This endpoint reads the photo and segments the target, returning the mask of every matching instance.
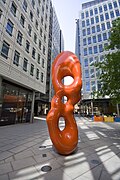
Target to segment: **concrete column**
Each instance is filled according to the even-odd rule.
[[[118,102],[116,106],[117,108],[117,116],[120,116],[119,107]]]
[[[2,101],[2,77],[0,75],[0,104]]]
[[[32,102],[31,109],[30,122],[31,123],[33,123],[34,117],[34,108],[35,96],[35,91],[33,91]]]
[[[91,100],[91,112],[93,116],[93,100]]]

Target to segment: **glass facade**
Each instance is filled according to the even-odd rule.
[[[100,72],[94,68],[90,68],[94,66],[94,62],[104,61],[105,50],[105,46],[109,44],[108,43],[107,41],[110,35],[110,30],[112,26],[112,21],[113,21],[118,17],[120,16],[120,1],[118,0],[110,1],[112,0],[103,0],[99,1],[95,0],[95,1],[88,2],[83,4],[83,9],[81,10],[80,17],[80,45],[81,43],[80,50],[81,54],[80,56],[82,68],[83,78],[83,97],[90,97],[91,92],[95,91],[100,89],[101,86],[99,80],[99,76]],[[89,83],[88,81],[89,78]]]

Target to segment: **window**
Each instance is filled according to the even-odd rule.
[[[101,42],[102,41],[102,37],[100,33],[98,36],[98,42]]]
[[[17,39],[17,43],[20,45],[22,45],[22,36],[23,36],[21,32],[19,30],[18,32]]]
[[[8,57],[9,49],[10,45],[5,41],[3,41],[2,50],[1,51],[1,55],[7,59]]]
[[[82,13],[81,16],[82,19],[84,19],[84,13]]]
[[[44,41],[46,44],[46,35],[44,33]]]
[[[97,16],[95,18],[97,24],[99,21],[99,17]]]
[[[87,48],[84,48],[84,56],[88,55],[87,54]]]
[[[97,32],[100,32],[100,25],[97,25]]]
[[[103,12],[102,11],[102,6],[100,6],[99,9],[99,13]]]
[[[89,20],[88,18],[86,21],[86,25],[89,26],[90,25]]]
[[[94,10],[95,15],[96,14],[98,14],[98,9],[96,7]]]
[[[42,84],[44,80],[44,76],[42,71],[41,73],[41,80]]]
[[[40,34],[41,38],[43,36],[43,32],[41,27],[40,29]]]
[[[40,13],[38,7],[37,9],[37,14],[39,18]]]
[[[105,29],[105,24],[103,23],[102,25],[101,23],[102,31],[106,30]]]
[[[25,17],[21,14],[20,24],[24,27],[25,19]]]
[[[93,43],[96,43],[96,36],[93,36]]]
[[[31,75],[33,76],[34,74],[34,65],[32,64],[31,63],[30,74]]]
[[[91,34],[90,33],[90,28],[87,28],[87,35]]]
[[[95,26],[93,26],[92,29],[92,33],[95,33]]]
[[[91,8],[90,12],[90,16],[93,16],[93,10]]]
[[[45,53],[45,46],[43,46],[43,53],[45,56],[46,51]]]
[[[89,54],[92,54],[92,47],[89,47]]]
[[[40,54],[38,52],[38,61],[37,61],[39,65],[40,63]]]
[[[30,43],[27,39],[26,41],[26,49],[24,49],[28,52],[29,52],[30,44]]]
[[[104,56],[102,56],[104,55],[100,56],[100,61],[103,61],[104,60]]]
[[[37,31],[38,29],[38,21],[36,19],[36,24],[35,24]]]
[[[3,11],[0,9],[0,19],[1,19]]]
[[[23,70],[26,72],[27,71],[28,61],[25,57],[23,63]]]
[[[42,0],[38,0],[38,3],[40,7],[41,1]]]
[[[36,1],[32,0],[32,7],[35,8],[35,2]]]
[[[89,78],[89,72],[87,68],[85,71],[85,78]]]
[[[84,38],[83,41],[83,45],[86,45],[86,38]]]
[[[110,18],[109,17],[108,13],[105,13],[105,16],[106,20]]]
[[[93,62],[93,58],[92,56],[89,60],[90,66]]]
[[[108,35],[108,39],[110,37],[111,33],[109,30]]]
[[[37,43],[37,36],[35,32],[34,35],[34,42]]]
[[[110,22],[107,22],[107,29],[110,29],[111,27]]]
[[[47,13],[45,16],[45,20],[47,21],[48,19]]]
[[[103,52],[103,45],[101,43],[99,46],[99,52]]]
[[[108,4],[110,11],[112,8],[112,4],[110,3]]]
[[[42,15],[44,15],[44,6],[42,6]]]
[[[86,31],[87,30],[83,29],[83,36],[86,36]]]
[[[96,89],[95,85],[95,81],[91,81],[91,85],[92,91],[95,91]]]
[[[30,18],[32,22],[33,20],[33,14],[31,10],[30,12]]]
[[[99,81],[97,81],[97,88],[99,92],[101,89],[101,82]]]
[[[17,7],[15,3],[13,2],[12,1],[11,9],[10,9],[13,15],[16,16]]]
[[[91,24],[94,24],[94,18],[91,18]]]
[[[105,3],[104,7],[104,11],[107,11],[107,5]]]
[[[43,17],[41,17],[41,23],[43,26]]]
[[[44,68],[45,67],[45,63],[43,57],[42,59],[42,67]]]
[[[88,59],[84,59],[84,66],[87,67],[88,67]]]
[[[85,21],[82,21],[82,27],[85,27]]]
[[[93,68],[89,70],[91,71],[90,72],[91,78],[94,78],[95,76],[94,68]]]
[[[94,46],[94,54],[98,53],[97,46]]]
[[[26,12],[27,10],[27,4],[26,0],[24,0],[23,3],[23,8]]]
[[[36,75],[36,79],[39,79],[39,75],[40,73],[38,68],[37,67]]]
[[[104,21],[104,17],[102,13],[100,16],[100,20],[103,21]]]
[[[113,2],[114,8],[118,7],[117,4],[117,2],[115,1]]]
[[[88,11],[86,11],[86,18],[89,17]]]
[[[112,10],[110,13],[111,18],[114,18],[114,12]]]
[[[120,16],[119,10],[118,9],[116,10],[115,11],[117,17]]]
[[[20,53],[19,52],[15,50],[13,63],[13,65],[14,63],[17,67],[19,64]]]
[[[107,34],[105,33],[103,33],[103,40],[107,40]]]
[[[91,37],[88,37],[88,45],[91,44]]]
[[[13,28],[13,24],[8,18],[7,26],[6,27],[6,31],[10,34],[8,35],[12,35]]]
[[[45,23],[45,31],[47,31],[47,25]]]
[[[7,0],[2,0],[3,3],[7,2],[5,1]]]
[[[86,82],[86,91],[90,91],[90,82],[88,82],[90,81]]]
[[[33,48],[32,52],[32,56],[35,60],[35,55],[36,51],[35,48]]]
[[[42,47],[41,41],[40,39],[39,42],[39,48],[41,51],[41,45]]]
[[[29,36],[31,36],[32,28],[28,23],[28,32]]]

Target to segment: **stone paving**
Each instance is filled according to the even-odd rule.
[[[53,147],[48,133],[46,122],[45,118],[35,118],[34,124],[19,124],[0,127],[0,180],[74,180],[120,180],[120,123],[115,123],[93,122],[90,118],[76,117],[76,121],[78,125],[79,133],[79,138],[78,147],[75,153],[68,156],[63,156],[57,153]],[[49,172],[43,172],[42,170],[44,166],[50,166]],[[60,121],[60,126],[64,127],[64,121]],[[45,171],[49,170],[45,168]]]

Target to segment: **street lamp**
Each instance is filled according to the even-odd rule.
[[[93,117],[93,92],[91,92],[91,111]]]

